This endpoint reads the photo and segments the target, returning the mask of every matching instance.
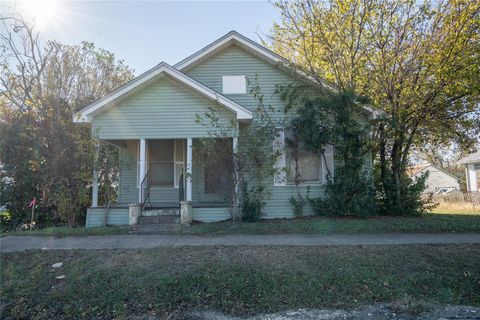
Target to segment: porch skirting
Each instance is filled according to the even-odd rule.
[[[109,208],[107,218],[107,225],[129,225],[129,210],[128,205],[124,207],[113,207]],[[105,207],[92,207],[87,209],[86,223],[85,227],[93,227],[102,226],[105,212]]]
[[[230,219],[230,207],[193,207],[193,220],[203,222],[216,222]],[[107,223],[109,225],[129,225],[129,210],[128,205],[124,207],[111,207],[108,212]],[[105,208],[101,207],[92,207],[87,209],[86,228],[102,226],[104,217]]]

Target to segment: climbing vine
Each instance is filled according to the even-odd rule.
[[[328,171],[324,195],[317,197],[307,195],[307,200],[317,214],[326,215],[367,216],[376,214],[377,210],[373,177],[370,163],[372,158],[369,135],[370,129],[361,107],[366,101],[350,92],[313,94],[310,88],[300,86],[289,85],[277,88],[280,95],[285,102],[286,110],[294,110],[296,115],[289,123],[288,129],[294,132],[294,139],[288,143],[295,144],[302,140],[308,150],[319,154],[321,161],[326,161],[325,152],[325,145],[334,145],[335,155],[335,175]],[[292,204],[302,203],[302,197],[297,200],[291,199]],[[324,166],[327,170],[329,166]]]

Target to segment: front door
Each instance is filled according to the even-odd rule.
[[[150,184],[151,201],[159,203],[170,203],[179,201],[179,188],[182,184],[180,179],[184,170],[185,156],[185,139],[159,139],[157,140],[149,140],[148,151],[148,165]]]

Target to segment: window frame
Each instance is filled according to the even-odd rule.
[[[281,154],[273,166],[279,171],[273,176],[273,187],[297,187],[295,183],[288,182],[288,173],[286,172],[287,166],[287,157],[286,134],[284,128],[276,128],[280,131],[278,137],[273,140],[273,151],[280,150]],[[331,163],[330,171],[332,178],[335,174],[335,149],[333,145],[325,145],[324,148],[325,152],[324,153],[326,159],[324,159],[321,153],[319,154],[320,160],[320,165],[319,169],[320,173],[319,181],[301,182],[297,186],[324,186],[327,182],[326,178],[328,174],[322,174],[327,171],[327,163],[329,159]]]
[[[322,185],[323,183],[323,178],[324,160],[321,154],[318,154],[310,151],[306,151],[314,155],[318,158],[319,164],[318,169],[317,167],[318,175],[318,180],[304,181],[299,182],[298,186],[318,185]],[[284,143],[285,155],[285,165],[288,169],[289,167],[288,147],[286,143]],[[296,186],[297,184],[293,181],[289,180],[290,175],[287,171],[286,180],[286,185],[289,186]],[[291,159],[292,162],[295,159]]]

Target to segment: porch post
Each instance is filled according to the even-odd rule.
[[[468,164],[466,164],[465,167],[466,183],[467,192],[469,192],[471,189],[470,182],[469,171]]]
[[[188,138],[187,141],[187,148],[186,167],[186,171],[187,175],[186,180],[186,200],[188,201],[192,201],[192,138]]]
[[[143,137],[141,140],[140,138],[139,159],[139,181],[140,185],[139,186],[139,203],[143,203],[143,189],[141,184],[145,176],[146,172],[146,141]]]
[[[93,172],[93,176],[92,195],[92,207],[98,207],[98,173],[96,169],[94,169]]]
[[[97,164],[99,155],[99,143],[95,144],[95,149],[93,170],[92,189],[92,207],[98,207],[98,173],[96,169]]]
[[[479,191],[477,188],[478,183],[475,169],[475,165],[472,163],[470,163],[466,165],[467,183],[467,191],[474,192]]]
[[[233,171],[234,177],[234,186],[235,190],[234,191],[237,196],[235,200],[237,206],[238,206],[239,182],[239,178],[238,157],[238,137],[234,136],[232,140],[233,148],[233,167],[234,173]]]

